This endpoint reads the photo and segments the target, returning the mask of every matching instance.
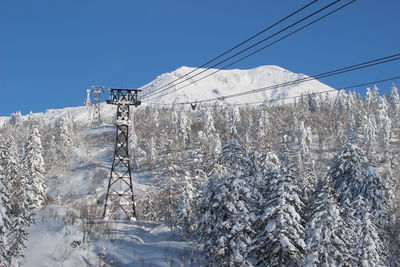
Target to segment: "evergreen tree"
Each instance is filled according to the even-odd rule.
[[[192,226],[194,225],[193,218],[193,204],[195,197],[195,189],[190,178],[189,173],[185,173],[180,190],[179,194],[180,196],[177,208],[177,217],[178,225],[184,234],[188,234],[193,231]]]
[[[46,183],[44,178],[45,174],[45,169],[43,157],[43,148],[41,143],[40,136],[38,131],[35,127],[28,141],[27,145],[25,149],[25,154],[24,163],[28,170],[29,181],[32,187],[34,196],[34,206],[40,206],[44,201],[46,197],[47,188]]]
[[[34,194],[31,186],[27,178],[22,165],[20,157],[17,151],[16,145],[12,135],[8,135],[7,149],[5,159],[4,175],[6,178],[6,185],[10,190],[10,198],[11,210],[10,217],[12,224],[7,238],[9,246],[8,255],[11,260],[11,266],[20,266],[24,255],[23,250],[26,246],[26,243],[28,239],[28,227],[33,221],[33,214],[32,214]]]
[[[342,207],[347,203],[352,203],[358,196],[362,196],[371,208],[370,212],[373,214],[376,225],[381,229],[383,229],[387,222],[388,202],[389,199],[387,186],[384,180],[375,170],[371,165],[362,150],[353,144],[349,144],[341,150],[335,157],[328,173],[328,178],[332,186],[336,193],[337,199]]]
[[[6,185],[4,177],[0,172],[0,267],[2,262],[6,267],[10,263],[10,259],[8,249],[8,245],[7,236],[10,230],[11,226],[11,221],[9,216],[11,209],[9,197],[9,189],[4,185]]]
[[[391,121],[388,114],[388,106],[386,101],[384,97],[380,97],[378,107],[376,121],[377,119],[378,133],[378,141],[382,148],[386,149],[389,147],[389,143],[391,134]]]
[[[271,173],[268,179],[268,184],[267,193],[263,204],[264,212],[258,221],[259,225],[255,242],[257,245],[254,250],[257,260],[257,264],[269,266],[295,266],[300,265],[303,260],[305,247],[304,239],[304,231],[300,214],[302,213],[303,204],[300,198],[299,188],[294,176],[295,170],[288,149],[286,136],[283,137],[281,164],[279,172]]]
[[[369,116],[365,116],[364,121],[364,143],[367,149],[367,154],[371,155],[375,152],[377,141],[377,127],[376,122],[375,115],[371,114]]]
[[[374,222],[373,215],[369,212],[369,208],[363,197],[360,194],[354,202],[353,201],[354,208],[359,214],[356,223],[357,229],[356,227],[357,245],[357,252],[356,257],[357,261],[357,266],[369,267],[378,266],[384,266],[383,245]]]
[[[73,126],[72,121],[69,115],[67,114],[63,116],[62,116],[59,123],[58,128],[58,145],[61,151],[64,155],[65,158],[67,156],[66,155],[70,148],[72,147],[73,143],[73,137],[72,139],[73,133]]]
[[[199,209],[201,216],[198,229],[200,236],[200,240],[204,245],[207,256],[209,262],[219,266],[245,266],[251,264],[246,260],[251,245],[252,225],[254,221],[254,214],[252,211],[252,205],[254,202],[253,189],[250,185],[249,180],[249,172],[250,164],[247,158],[242,156],[244,150],[236,140],[233,140],[223,147],[219,162],[227,167],[216,166],[207,186],[203,194]]]
[[[324,185],[315,195],[315,196],[312,200],[312,214],[306,228],[307,230],[306,240],[307,248],[307,254],[305,262],[305,266],[342,266],[349,262],[351,257],[351,251],[349,251],[349,245],[347,241],[346,231],[346,225],[341,217],[339,208],[333,196],[329,185]]]

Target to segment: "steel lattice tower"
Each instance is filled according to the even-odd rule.
[[[128,142],[130,121],[129,116],[129,109],[131,105],[137,106],[141,103],[137,98],[137,93],[141,90],[135,89],[120,89],[110,88],[111,93],[109,99],[107,100],[107,104],[117,105],[117,114],[116,127],[117,125],[115,150],[105,202],[103,217],[106,218],[120,218],[125,215],[130,219],[135,219],[136,215],[131,173],[129,152],[128,149]]]
[[[94,103],[92,106],[91,119],[90,121],[92,125],[99,125],[101,124],[100,105],[101,95],[104,91],[104,86],[91,86],[91,91],[94,95]]]

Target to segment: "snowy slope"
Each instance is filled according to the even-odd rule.
[[[72,247],[73,241],[82,241],[83,233],[80,220],[80,214],[78,209],[89,203],[94,204],[105,196],[114,147],[114,143],[106,139],[115,136],[115,127],[111,125],[103,125],[99,127],[84,127],[76,133],[76,139],[88,141],[76,144],[66,163],[67,168],[60,173],[49,175],[47,182],[50,196],[55,197],[57,188],[60,187],[65,204],[60,206],[56,205],[45,206],[36,211],[36,224],[30,228],[30,238],[25,253],[24,267],[38,267],[61,266],[69,267],[84,266],[98,266],[99,261],[98,254],[104,245],[107,249],[107,261],[113,266],[199,266],[198,262],[193,264],[194,259],[201,260],[201,257],[197,258],[198,251],[191,241],[185,241],[168,227],[160,224],[142,221],[104,221],[100,218],[96,223],[101,225],[106,223],[110,224],[111,233],[102,229],[93,237],[87,238],[85,242],[76,247]],[[142,194],[154,173],[147,170],[133,170],[132,175],[135,196]],[[53,120],[58,116],[64,113],[70,114],[76,122],[85,122],[84,108],[68,108],[63,110],[52,110],[35,116]],[[104,205],[97,203],[97,208],[102,210]],[[77,222],[71,223],[75,215]]]
[[[305,78],[309,76],[302,74],[296,74],[278,66],[269,65],[267,66],[261,66],[253,69],[245,70],[236,69],[232,70],[222,70],[196,83],[182,89],[179,88],[196,80],[213,71],[208,71],[187,81],[169,89],[153,97],[148,96],[144,101],[160,103],[167,103],[187,101],[192,101],[215,98],[279,84]],[[311,93],[332,90],[332,88],[316,80],[312,80],[307,82],[282,87],[275,89],[233,98],[226,99],[226,103],[236,103],[238,104],[268,100],[274,100],[286,97],[292,97],[307,93]],[[146,94],[181,77],[195,69],[188,67],[182,67],[172,72],[163,74],[159,76],[153,81],[141,87],[142,94]],[[189,75],[176,82],[180,82],[202,70],[200,69],[192,74]],[[160,90],[163,90],[169,86],[167,86]]]

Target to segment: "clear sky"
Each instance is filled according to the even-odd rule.
[[[160,74],[174,70],[182,65],[196,67],[241,41],[309,2],[297,0],[204,0],[200,1],[186,0],[70,0],[0,0],[0,117],[19,110],[24,114],[30,111],[41,112],[47,109],[83,105],[86,87],[95,84],[111,87],[139,87],[153,80]],[[232,67],[247,69],[263,65],[279,65],[291,71],[310,75],[400,52],[400,0],[358,0],[354,4],[301,32]],[[394,62],[379,67],[320,80],[336,88],[362,82],[400,75],[400,62]],[[387,89],[391,83],[385,83],[381,87]],[[321,0],[319,5],[333,1]]]

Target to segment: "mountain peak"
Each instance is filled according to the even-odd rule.
[[[276,65],[266,65],[244,70],[240,69],[222,70],[200,81],[196,81],[217,69],[212,69],[195,77],[190,77],[207,69],[201,68],[176,82],[181,84],[172,87],[155,96],[144,100],[149,102],[164,103],[193,101],[205,99],[210,99],[266,87],[293,81],[301,79],[308,76],[302,74],[298,74]],[[292,97],[307,93],[311,93],[331,90],[332,88],[316,80],[312,80],[304,83],[289,85],[282,87],[263,91],[234,98],[230,98],[226,100],[229,103],[235,103],[239,104],[262,101],[277,100],[283,97]],[[151,92],[167,84],[171,83],[177,79],[197,69],[193,67],[183,66],[171,72],[160,75],[153,81],[145,85],[141,88],[143,93]]]

